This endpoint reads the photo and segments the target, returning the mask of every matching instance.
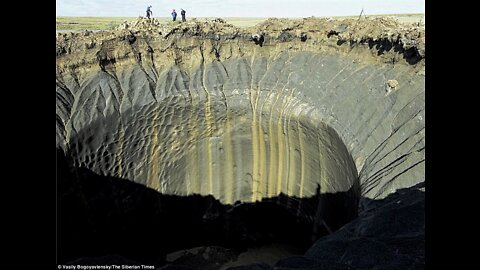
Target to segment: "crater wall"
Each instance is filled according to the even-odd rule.
[[[307,197],[320,193],[344,192],[353,189],[357,195],[372,199],[383,198],[397,189],[411,186],[424,181],[425,106],[424,31],[387,20],[360,21],[354,20],[337,21],[310,18],[301,20],[269,20],[253,28],[239,29],[220,20],[205,22],[194,21],[175,25],[160,25],[154,21],[140,20],[111,32],[58,34],[56,87],[57,103],[57,146],[71,157],[76,166],[87,168],[101,175],[109,175],[130,180],[152,188],[164,194],[187,195],[193,194],[212,195],[223,203],[252,202],[283,193],[290,196]]]

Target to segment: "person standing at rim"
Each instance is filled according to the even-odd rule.
[[[177,14],[174,8],[172,12],[173,13],[171,13],[173,21],[176,21]]]
[[[151,16],[153,12],[151,11],[151,7],[153,6],[148,6],[146,12],[146,16],[149,20],[150,19],[150,15]]]
[[[182,22],[186,22],[186,16],[185,18],[186,14],[186,11],[183,9],[181,9]]]

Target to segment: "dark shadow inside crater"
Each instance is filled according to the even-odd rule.
[[[299,198],[282,195],[253,203],[236,203],[232,205],[223,205],[212,196],[191,195],[185,197],[161,194],[154,190],[128,180],[95,174],[89,169],[74,167],[69,157],[57,149],[58,231],[57,245],[58,255],[58,264],[66,264],[86,258],[104,258],[103,261],[111,261],[114,255],[127,261],[158,266],[166,264],[166,255],[172,252],[202,246],[218,246],[231,250],[237,254],[251,248],[277,243],[294,247],[300,255],[307,250],[317,238],[337,229],[357,216],[358,193],[352,189],[347,192],[332,194],[321,194],[317,189],[317,195],[310,198]],[[86,260],[81,264],[98,264],[98,261]]]

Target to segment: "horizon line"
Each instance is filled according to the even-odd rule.
[[[331,15],[313,16],[315,15],[304,17],[305,16],[299,17],[293,16],[289,17],[279,16],[264,17],[252,16],[196,16],[190,18],[299,18],[322,17],[340,17],[357,16],[361,16],[358,14],[354,14],[350,15]],[[61,15],[56,15],[56,18],[62,17],[66,17],[89,18],[131,18],[146,17],[141,15],[137,16],[81,16]],[[384,16],[405,15],[425,15],[425,13],[381,13],[375,14],[371,14],[363,15],[364,16]],[[154,18],[172,18],[169,16],[159,16]]]

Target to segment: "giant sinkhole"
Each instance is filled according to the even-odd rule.
[[[239,250],[274,243],[295,245],[302,254],[319,237],[331,233],[357,216],[360,198],[382,198],[396,189],[423,180],[424,152],[424,76],[417,64],[420,55],[393,47],[376,49],[366,40],[363,46],[352,47],[336,40],[338,35],[290,30],[259,32],[264,38],[260,45],[248,34],[219,22],[202,25],[197,22],[169,32],[121,30],[113,34],[63,34],[57,38],[57,184],[59,188],[60,261],[67,262],[80,258],[117,254],[139,262],[162,264],[167,253],[200,246],[219,246]],[[397,64],[383,61],[380,52],[397,57]],[[387,80],[399,81],[399,87],[389,87]]]

